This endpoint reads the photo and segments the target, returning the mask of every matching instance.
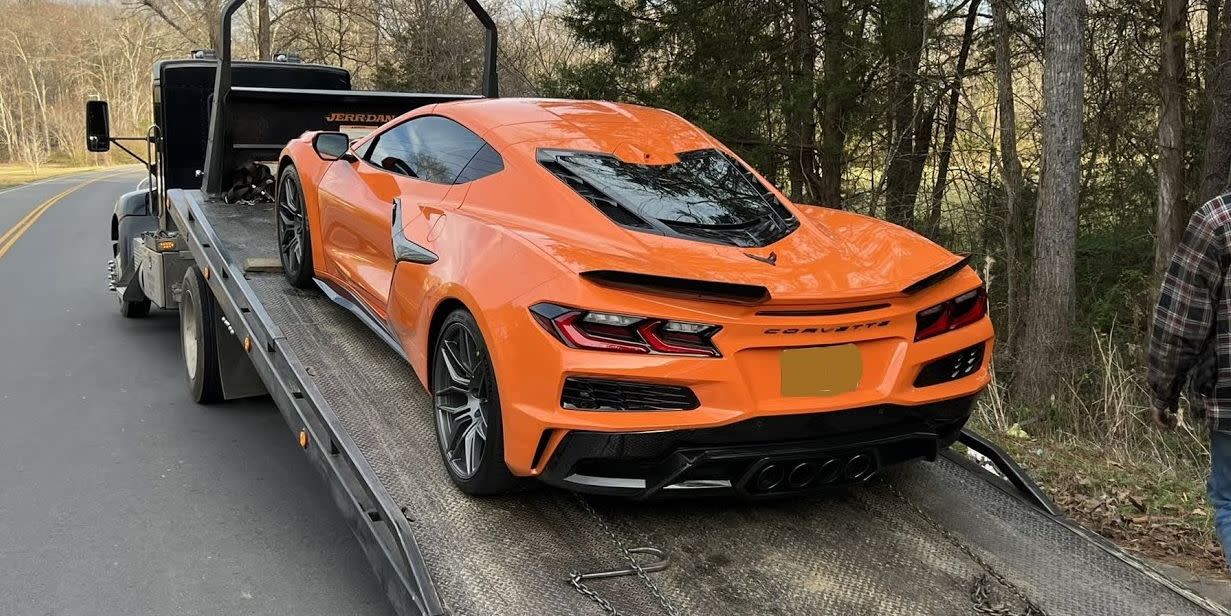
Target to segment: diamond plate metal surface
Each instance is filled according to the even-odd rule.
[[[911,465],[858,489],[805,500],[751,503],[709,499],[648,504],[611,500],[590,500],[627,546],[656,546],[671,555],[672,567],[651,576],[681,614],[848,615],[943,615],[976,613],[970,591],[988,572],[964,548],[995,569],[1050,615],[1110,616],[1209,613],[1156,578],[1010,496],[959,464],[943,459],[936,463]],[[405,507],[439,592],[453,614],[601,614],[599,607],[567,585],[570,572],[622,567],[616,547],[571,495],[543,487],[503,498],[473,499],[458,492],[446,477],[436,444],[429,401],[408,365],[350,315],[317,293],[292,290],[278,275],[249,275],[251,285],[394,499]],[[625,614],[659,615],[664,611],[637,577],[592,581],[590,586]],[[1014,609],[1023,607],[1008,587],[990,582],[992,600]]]

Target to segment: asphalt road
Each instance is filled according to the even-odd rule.
[[[157,313],[144,320],[123,320],[106,288],[105,267],[110,255],[108,223],[116,196],[133,188],[144,175],[135,170],[102,179],[62,196],[19,237],[5,234],[48,199],[87,181],[116,172],[91,173],[0,191],[0,614],[8,615],[387,614],[391,611],[354,538],[272,403],[265,399],[205,408],[192,403],[186,395],[176,313]]]

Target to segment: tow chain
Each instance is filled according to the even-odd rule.
[[[896,485],[888,484],[889,491],[937,533],[985,572],[972,583],[969,594],[974,611],[985,616],[1048,616],[1046,612],[1030,599],[1023,590],[1009,580],[952,532],[902,493]],[[627,569],[586,573],[575,571],[570,575],[569,583],[576,591],[591,600],[610,616],[622,616],[621,612],[602,596],[585,584],[585,580],[602,579],[634,575],[640,578],[668,616],[680,616],[680,612],[675,608],[648,574],[666,569],[670,561],[661,550],[648,547],[628,548],[600,512],[586,499],[578,494],[574,494],[580,505],[611,540],[627,564]],[[992,596],[991,584],[993,580],[1008,591],[1025,606],[1019,609],[998,601]],[[635,554],[647,554],[657,557],[657,561],[646,566],[637,560]]]
[[[893,483],[887,483],[889,489],[896,498],[901,501],[934,530],[953,546],[959,550],[985,572],[973,582],[970,592],[970,596],[975,612],[989,616],[1047,616],[1046,612],[1036,604],[1017,586],[1011,582],[952,532],[937,521],[913,501],[908,498]],[[993,600],[989,587],[989,578],[994,580],[1014,595],[1024,606],[1024,610],[1018,610]]]
[[[583,582],[588,579],[605,579],[633,575],[639,577],[668,616],[680,616],[680,612],[675,608],[648,574],[666,569],[669,565],[669,558],[659,549],[646,547],[628,548],[616,533],[607,520],[581,495],[574,493],[575,497],[585,511],[591,516],[598,526],[611,540],[627,564],[627,568],[609,571],[586,573],[575,571],[570,575],[569,582],[575,590],[595,603],[606,613],[612,616],[622,616],[620,612],[608,601]],[[657,562],[645,566],[636,559],[635,554],[648,554],[658,558]]]

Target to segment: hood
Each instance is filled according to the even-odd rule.
[[[801,226],[781,240],[763,248],[743,248],[627,230],[610,223],[607,229],[583,231],[550,227],[519,228],[516,232],[577,274],[599,272],[765,287],[773,304],[826,304],[905,296],[907,287],[963,262],[963,258],[906,229],[881,220],[831,209],[811,206],[795,206]]]

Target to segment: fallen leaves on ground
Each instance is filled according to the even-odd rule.
[[[1017,447],[1005,443],[1059,506],[1076,521],[1132,552],[1175,565],[1206,576],[1229,578],[1221,549],[1213,532],[1211,512],[1204,499],[1204,470],[1183,468],[1177,469],[1103,459],[1097,450],[1064,444],[1041,443],[1037,440]]]

